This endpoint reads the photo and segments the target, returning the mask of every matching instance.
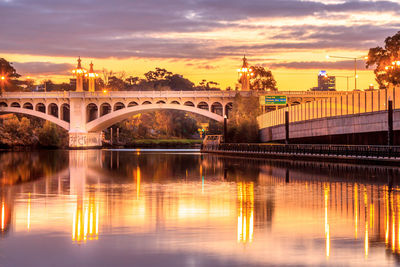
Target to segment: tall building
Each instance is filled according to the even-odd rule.
[[[327,75],[327,72],[323,70],[321,70],[318,75],[318,87],[315,87],[310,90],[314,91],[336,91],[336,77]]]

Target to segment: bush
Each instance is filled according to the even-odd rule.
[[[48,121],[46,121],[41,129],[38,130],[38,137],[40,145],[46,147],[62,147],[66,145],[66,133],[60,129],[54,124]]]

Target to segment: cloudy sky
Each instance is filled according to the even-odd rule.
[[[369,48],[382,44],[384,39],[400,30],[400,1],[360,0],[327,0],[323,1],[295,0],[132,0],[0,0],[0,56],[12,62],[20,74],[41,79],[47,76],[57,81],[70,79],[69,71],[76,62],[76,57],[81,56],[87,68],[92,59],[97,71],[104,68],[115,71],[125,71],[128,75],[139,76],[156,67],[166,68],[170,71],[181,74],[196,82],[205,79],[219,82],[223,88],[236,85],[237,79],[236,69],[240,66],[244,52],[252,64],[265,66],[273,71],[280,90],[304,90],[317,85],[316,76],[319,69],[326,69],[330,75],[353,76],[353,62],[326,59],[326,54],[355,57],[366,55]],[[365,88],[374,81],[373,73],[361,62],[359,84]],[[346,78],[338,78],[338,86],[346,90]]]

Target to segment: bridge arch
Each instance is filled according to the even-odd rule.
[[[12,103],[11,103],[10,107],[19,108],[21,107],[19,103],[18,102],[14,102]]]
[[[206,110],[194,107],[182,105],[170,104],[146,104],[148,105],[143,105],[125,108],[105,115],[97,119],[87,123],[86,127],[87,131],[91,132],[95,132],[103,130],[109,127],[118,122],[128,118],[133,115],[139,113],[146,111],[161,110],[179,110],[187,112],[195,113],[209,118],[219,122],[223,122],[223,117],[219,115]]]
[[[60,112],[61,113],[60,116],[61,120],[68,122],[70,122],[70,105],[66,103],[65,103],[61,105]]]
[[[33,116],[42,119],[49,121],[55,124],[68,131],[69,129],[69,123],[65,121],[61,120],[54,116],[49,114],[44,113],[40,111],[22,108],[10,107],[1,107],[0,109],[0,113],[6,114],[7,113],[15,113]]]
[[[110,104],[108,103],[104,103],[100,105],[100,117],[105,115],[111,113],[112,108]]]
[[[195,106],[195,104],[194,103],[190,101],[187,101],[183,104],[186,106],[196,107]]]
[[[45,104],[41,103],[37,103],[39,104],[36,104],[35,109],[37,111],[44,113],[46,113],[46,108]]]
[[[133,101],[128,103],[128,107],[131,107],[136,106],[139,104],[137,102]]]
[[[172,100],[170,104],[175,104],[180,105],[180,103],[178,101],[174,100],[173,102]]]
[[[5,102],[0,102],[0,107],[8,107],[7,103]]]
[[[32,103],[28,102],[27,102],[23,104],[23,108],[28,109],[29,109],[33,110],[33,106]]]
[[[208,111],[209,109],[209,104],[207,102],[201,101],[203,102],[199,102],[197,105],[197,108],[201,109],[206,110]]]
[[[125,107],[125,104],[121,102],[118,102],[114,104],[114,106],[113,110],[116,111],[122,109],[126,108]]]
[[[211,108],[211,112],[214,113],[215,113],[222,116],[223,114],[223,105],[219,102],[214,102],[213,104],[212,102]]]
[[[50,103],[48,106],[47,110],[48,114],[58,118],[59,117],[58,106],[56,103]]]
[[[93,121],[94,120],[98,118],[98,107],[95,103],[91,103],[86,106],[86,114],[87,122]]]

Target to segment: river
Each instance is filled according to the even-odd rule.
[[[258,266],[390,266],[400,264],[400,213],[399,168],[295,161],[274,161],[228,157],[200,153],[196,150],[128,150],[92,150],[13,152],[0,152],[1,213],[0,266]]]

